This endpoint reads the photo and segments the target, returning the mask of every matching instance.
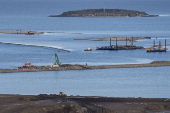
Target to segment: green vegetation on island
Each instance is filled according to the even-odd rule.
[[[87,9],[85,10],[79,10],[64,12],[62,14],[58,15],[51,15],[48,17],[155,17],[160,15],[150,15],[144,12],[136,11],[132,10],[118,9]]]

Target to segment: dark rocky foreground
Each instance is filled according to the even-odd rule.
[[[131,68],[146,67],[155,67],[166,66],[170,66],[170,61],[155,61],[150,63],[144,64],[130,64],[114,65],[100,65],[96,66],[80,65],[76,65],[64,64],[57,67],[47,66],[36,67],[32,68],[28,68],[14,69],[0,69],[0,73],[6,73],[21,72],[29,72],[44,71],[54,71],[69,70],[80,70],[95,69],[100,69],[115,68]]]
[[[16,95],[4,94],[0,94],[0,113],[169,113],[170,109],[170,99],[166,98],[125,98],[105,97],[77,96],[61,96],[54,94],[46,95],[48,94],[32,95]],[[163,111],[167,111],[168,112],[163,112]]]

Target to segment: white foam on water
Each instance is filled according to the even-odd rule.
[[[135,64],[141,64],[146,63],[150,63],[154,60],[148,59],[136,58],[137,59],[133,59],[135,60]]]
[[[71,51],[71,49],[63,49],[63,47],[59,46],[54,46],[44,45],[30,44],[31,43],[26,44],[20,43],[6,42],[2,42],[2,43],[7,44],[18,45],[27,46],[40,47],[50,48],[54,49],[63,50],[67,50]]]
[[[169,16],[170,16],[170,15],[158,15],[161,16],[167,16],[165,17]]]

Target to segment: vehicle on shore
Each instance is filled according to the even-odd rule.
[[[18,67],[19,69],[28,68],[32,68],[30,69],[36,68],[37,68],[37,67],[33,65],[32,66],[30,62],[26,62],[25,65],[21,66],[23,67]]]

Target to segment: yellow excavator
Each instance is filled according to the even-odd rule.
[[[154,47],[153,47],[146,48],[146,51],[149,52],[152,50],[156,50],[156,48]]]

